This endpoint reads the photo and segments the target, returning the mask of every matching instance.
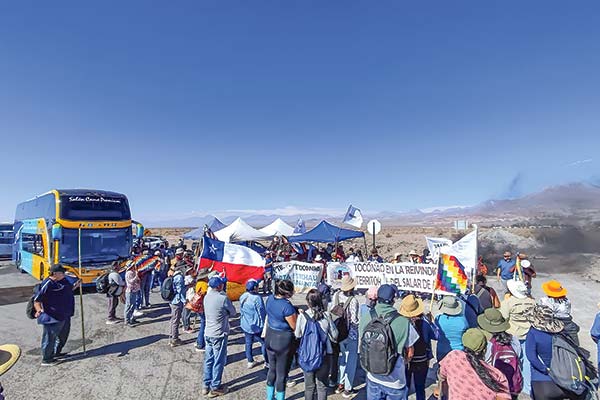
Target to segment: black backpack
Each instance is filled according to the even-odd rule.
[[[36,284],[33,288],[33,293],[31,297],[29,299],[26,305],[26,316],[30,319],[35,319],[36,317],[35,318],[36,311],[34,305],[34,299],[38,292],[40,287],[40,284]]]
[[[395,310],[382,317],[377,315],[375,310],[371,310],[371,319],[366,326],[362,334],[359,353],[360,353],[360,364],[365,371],[378,375],[389,375],[394,368],[399,355],[397,351],[394,335],[391,326],[392,321],[400,315]]]
[[[172,301],[175,296],[175,294],[173,282],[173,276],[168,276],[163,282],[161,286],[161,297],[166,301]]]
[[[105,294],[108,293],[109,287],[110,287],[109,282],[109,276],[110,272],[105,272],[96,279],[95,283],[97,292]]]
[[[334,324],[338,330],[338,334],[336,342],[339,343],[346,339],[349,335],[349,322],[347,316],[347,310],[350,303],[354,296],[350,296],[343,305],[338,304],[331,309],[332,314],[338,317],[334,322]]]
[[[589,381],[597,378],[597,372],[594,366],[590,362],[585,351],[575,344],[571,338],[564,334],[561,333],[552,335],[552,357],[548,375],[550,376],[555,384],[566,391],[580,395],[586,393],[590,387]]]

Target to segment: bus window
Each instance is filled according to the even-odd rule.
[[[35,254],[43,257],[43,248],[42,235],[39,234],[21,233],[22,250],[32,254]]]

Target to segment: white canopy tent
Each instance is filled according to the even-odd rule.
[[[266,234],[259,230],[253,228],[240,218],[237,218],[236,220],[226,227],[214,233],[219,240],[225,242],[236,242],[249,241],[266,240],[270,239],[273,235]]]
[[[284,222],[281,218],[278,218],[270,224],[259,230],[262,232],[270,236],[290,236],[294,233],[294,228]]]

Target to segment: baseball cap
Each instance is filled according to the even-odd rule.
[[[54,264],[50,269],[50,273],[55,273],[60,272],[64,273],[68,271],[62,266],[64,265],[60,264]]]
[[[391,285],[387,284],[384,284],[379,287],[377,294],[378,300],[380,300],[387,303],[391,303],[394,299],[396,295],[396,291]]]
[[[246,283],[246,290],[249,291],[254,291],[258,286],[258,282],[254,279],[249,279]]]
[[[213,288],[213,289],[218,287],[224,284],[223,280],[218,276],[214,276],[210,278],[208,282],[209,287]]]

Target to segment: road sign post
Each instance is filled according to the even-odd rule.
[[[377,220],[373,219],[368,222],[367,227],[367,231],[372,235],[373,245],[374,250],[376,247],[375,235],[379,233],[381,230],[381,223]]]

